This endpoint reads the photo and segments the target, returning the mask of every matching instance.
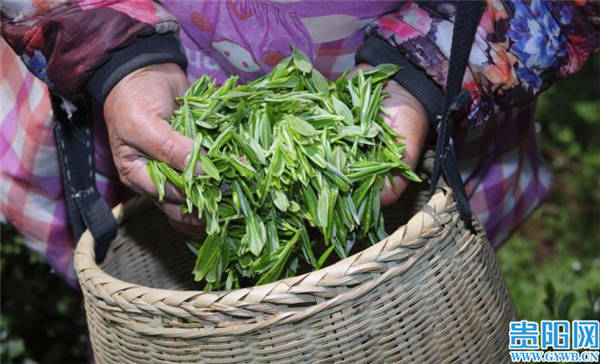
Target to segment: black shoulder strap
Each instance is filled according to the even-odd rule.
[[[104,259],[110,242],[116,237],[117,223],[108,206],[96,188],[94,161],[94,146],[92,126],[90,115],[84,102],[79,103],[73,110],[66,110],[65,103],[61,98],[51,93],[51,100],[54,116],[56,120],[54,131],[62,177],[68,217],[76,239],[80,237],[87,227],[95,239],[95,256],[98,264]]]
[[[452,138],[453,130],[453,123],[459,112],[471,102],[469,93],[461,88],[471,49],[483,7],[484,1],[456,1],[456,12],[447,80],[446,85],[446,93],[444,97],[443,114],[438,116],[436,152],[436,156],[431,183],[431,193],[433,193],[442,172],[448,184],[452,189],[461,218],[467,227],[472,228],[471,220],[472,214],[469,203],[459,171]]]

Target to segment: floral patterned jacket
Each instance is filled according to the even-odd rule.
[[[71,257],[74,241],[69,232],[56,156],[56,146],[51,134],[52,121],[47,89],[39,85],[40,79],[55,93],[67,100],[90,94],[101,103],[110,86],[105,80],[118,66],[107,69],[118,53],[130,48],[130,58],[162,53],[153,62],[175,61],[185,66],[176,50],[181,46],[187,60],[187,74],[192,79],[208,73],[221,81],[229,75],[238,73],[242,80],[249,80],[267,72],[288,52],[290,42],[305,51],[326,76],[335,77],[354,63],[354,56],[366,34],[386,40],[441,87],[445,84],[456,5],[449,1],[323,1],[297,0],[215,1],[85,0],[54,1],[24,0],[6,3],[1,9],[2,59],[0,63],[0,124],[0,218],[10,221],[24,234],[28,245],[48,258],[49,263],[70,281],[74,280]],[[583,0],[569,1],[515,1],[486,0],[462,86],[471,93],[473,102],[455,137],[460,168],[472,209],[484,225],[493,244],[497,247],[522,220],[530,214],[547,192],[550,182],[537,150],[533,114],[536,96],[553,82],[576,72],[591,54],[600,48],[600,2]],[[99,189],[111,206],[131,196],[118,181],[108,150],[101,115],[96,107],[94,114],[96,133],[96,170]],[[16,53],[29,72],[15,58]]]

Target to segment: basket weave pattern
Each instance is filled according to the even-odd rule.
[[[491,249],[478,223],[474,235],[464,228],[448,189],[439,189],[421,211],[386,239],[359,253],[321,270],[257,287],[219,292],[195,291],[190,272],[195,257],[181,241],[185,238],[171,230],[159,211],[150,204],[138,201],[114,209],[121,230],[101,268],[94,263],[93,239],[87,231],[76,248],[75,264],[84,296],[89,329],[97,363],[163,362],[172,363],[222,363],[245,362],[297,363],[316,362],[332,363],[427,362],[508,362],[508,322],[516,317],[515,308]]]

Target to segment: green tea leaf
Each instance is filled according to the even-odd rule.
[[[251,213],[248,217],[248,220],[246,224],[246,232],[249,238],[249,248],[250,252],[256,256],[259,256],[266,242],[266,229],[261,219],[255,214]]]
[[[284,212],[287,211],[287,210],[289,206],[289,202],[287,197],[285,193],[280,190],[275,190],[272,192],[273,196],[273,202],[278,209]]]
[[[235,157],[231,157],[230,161],[232,166],[237,170],[239,174],[245,178],[249,179],[255,176],[256,170],[250,165],[243,163],[238,159]]]
[[[190,157],[184,171],[184,176],[186,181],[190,182],[194,175],[198,161],[201,151],[201,147],[203,139],[202,134],[197,134],[194,143],[193,149],[190,155]]]
[[[273,158],[271,161],[270,168],[272,176],[277,177],[281,176],[283,172],[285,167],[283,155],[281,148],[277,147],[274,153]]]
[[[292,56],[295,67],[297,67],[300,71],[304,73],[308,73],[311,72],[312,68],[312,64],[306,54],[296,48],[293,48],[293,52]]]
[[[300,134],[304,136],[314,136],[317,132],[311,124],[300,118],[294,116],[288,115],[288,116],[287,120],[291,127]]]
[[[232,136],[234,131],[234,127],[230,126],[220,133],[214,141],[215,142],[211,145],[209,150],[207,154],[211,154],[214,153],[224,146],[230,140]]]
[[[234,206],[238,209],[247,217],[250,217],[251,211],[247,200],[240,184],[238,181],[234,181],[232,186],[233,188],[232,195],[233,193],[233,198]]]
[[[258,118],[259,122],[260,138],[260,142],[261,146],[265,149],[269,148],[273,142],[273,140],[271,124],[268,118],[268,114],[266,112],[262,112]]]
[[[222,180],[221,179],[220,175],[218,170],[211,161],[206,155],[200,155],[199,159],[201,167],[205,174],[218,181]]]
[[[196,133],[196,128],[194,127],[189,106],[187,100],[187,98],[184,98],[183,110],[184,128],[184,135],[193,138],[195,138],[197,131]]]
[[[329,84],[327,80],[318,70],[314,69],[313,69],[311,73],[311,79],[315,88],[318,93],[328,94],[329,92]]]
[[[340,146],[336,146],[333,151],[333,159],[336,169],[342,169],[346,164],[346,154]]]
[[[183,190],[185,186],[185,180],[183,176],[182,176],[166,164],[162,162],[158,162],[156,165],[158,169],[168,180],[170,182],[175,186]]]
[[[302,192],[304,199],[305,204],[304,206],[308,208],[308,212],[313,222],[318,225],[319,220],[317,216],[317,195],[311,186],[306,188],[302,188]]]
[[[327,163],[326,170],[323,172],[326,177],[337,186],[340,190],[344,191],[348,191],[352,183],[348,177],[337,168],[330,163]]]
[[[361,161],[353,164],[349,169],[350,172],[347,174],[348,178],[353,179],[361,178],[367,176],[375,174],[383,174],[395,167],[395,163],[384,163],[372,161]]]
[[[340,129],[340,135],[347,136],[355,136],[362,137],[364,133],[363,132],[362,128],[360,126],[356,126],[352,125],[354,126],[346,126]]]
[[[276,225],[278,215],[273,209],[270,214],[269,218],[267,222],[267,247],[269,252],[272,253],[276,251],[280,247],[280,243],[278,231]]]
[[[152,181],[157,188],[158,192],[158,200],[162,202],[164,198],[165,192],[166,182],[167,180],[165,176],[158,168],[155,161],[149,161],[147,164],[147,170]]]
[[[354,125],[354,118],[351,111],[350,110],[346,105],[334,96],[332,96],[332,100],[334,109],[336,113],[344,118],[344,123],[347,125]]]
[[[308,262],[312,267],[316,267],[317,263],[311,244],[311,240],[309,235],[305,227],[300,228],[300,237],[302,244],[302,252],[306,262]]]
[[[332,245],[327,248],[327,249],[321,256],[318,260],[315,268],[317,269],[321,269],[323,265],[333,251],[335,247],[335,245]]]
[[[297,202],[293,201],[291,201],[288,210],[293,213],[299,212],[301,208],[299,204]]]
[[[381,79],[385,78],[386,79],[396,74],[401,68],[400,66],[392,64],[381,64],[377,66],[364,71],[364,76],[378,75]],[[373,78],[373,82],[379,81],[379,79]]]
[[[212,268],[216,263],[218,259],[221,252],[219,245],[219,238],[215,236],[211,236],[209,235],[199,249],[196,261],[196,265],[193,272],[197,281],[202,280],[205,276]]]
[[[277,255],[276,260],[271,269],[261,276],[257,283],[259,285],[267,283],[272,282],[279,278],[286,262],[287,262],[292,251],[300,236],[300,230],[286,243],[284,249]]]
[[[264,164],[266,163],[263,151],[260,149],[261,152],[259,153],[250,145],[249,141],[247,141],[238,134],[234,133],[232,137],[235,142],[243,151],[246,157],[255,165],[260,164]]]
[[[181,208],[183,213],[197,213],[205,222],[206,237],[191,244],[197,257],[194,278],[203,281],[205,290],[237,288],[242,284],[265,283],[324,265],[332,259],[332,251],[340,258],[381,238],[385,235],[379,195],[384,180],[394,173],[416,181],[418,177],[403,160],[406,149],[401,136],[386,124],[381,116],[384,84],[399,68],[391,65],[378,66],[346,78],[348,70],[333,83],[312,67],[309,56],[292,47],[292,55],[275,66],[271,72],[245,85],[237,85],[238,77],[231,77],[220,86],[210,76],[202,75],[177,101],[181,107],[168,120],[174,130],[194,138],[194,146],[188,162],[181,173],[166,164],[149,158],[147,169],[160,198],[164,198],[167,181],[185,193],[185,202]],[[203,169],[203,174],[194,174],[198,164]]]
[[[324,229],[328,228],[329,222],[329,204],[330,192],[328,188],[325,187],[320,190],[318,201],[317,216],[317,221],[319,225]]]
[[[327,166],[327,162],[322,154],[319,150],[318,148],[309,146],[307,147],[301,147],[303,153],[314,163],[319,167],[322,168],[326,168]]]

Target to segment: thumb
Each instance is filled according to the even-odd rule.
[[[392,186],[388,178],[386,178],[384,186],[380,193],[380,201],[383,206],[387,206],[392,204],[398,200],[408,185],[408,181],[406,179],[399,176],[394,176],[393,181],[394,185]]]
[[[156,159],[166,163],[176,169],[182,171],[185,167],[186,162],[188,157],[191,153],[193,148],[194,142],[191,138],[184,136],[173,130],[166,120],[159,118],[148,120],[148,127],[144,132],[142,137],[136,138],[130,142],[138,149]]]

